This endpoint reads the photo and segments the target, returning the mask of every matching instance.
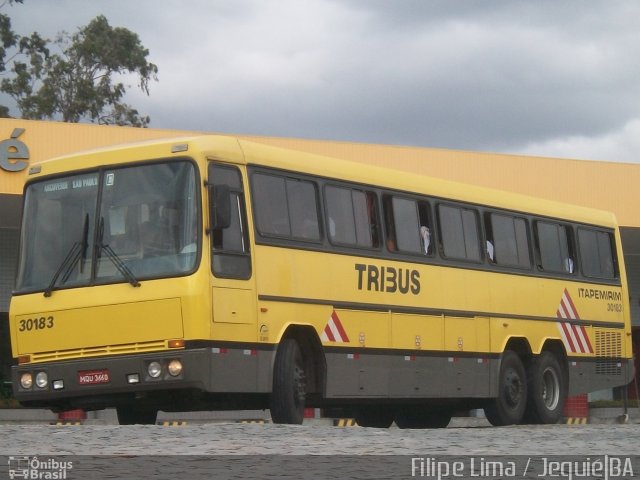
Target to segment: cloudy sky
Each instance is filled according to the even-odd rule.
[[[25,0],[24,5],[4,6],[19,34],[38,32],[52,39],[61,29],[72,33],[99,14],[104,14],[112,26],[123,26],[137,33],[150,54],[148,59],[159,66],[159,81],[152,84],[149,98],[131,89],[126,101],[151,117],[151,127],[451,148],[630,162],[640,162],[640,3],[636,0],[502,0],[90,0]]]

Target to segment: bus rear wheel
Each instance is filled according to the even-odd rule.
[[[306,391],[306,379],[303,358],[298,343],[293,339],[286,339],[281,342],[276,355],[273,376],[273,388],[270,400],[270,409],[273,422],[279,424],[302,424],[304,417],[304,411]]]
[[[443,409],[432,409],[422,406],[406,406],[400,408],[397,412],[395,418],[396,425],[402,429],[414,429],[437,428],[446,428],[451,421],[452,415],[450,411]]]
[[[548,351],[544,351],[539,357],[532,361],[528,369],[528,399],[525,417],[530,423],[553,424],[560,420],[567,393],[567,389],[562,368],[556,356]]]
[[[118,421],[120,425],[133,425],[137,424],[144,425],[155,425],[158,411],[156,409],[135,407],[131,406],[120,406],[116,408]]]
[[[527,383],[525,369],[518,355],[514,351],[506,350],[503,355],[499,375],[498,396],[489,403],[485,408],[485,414],[490,423],[495,426],[501,426],[517,424],[521,422],[525,412],[527,400]]]

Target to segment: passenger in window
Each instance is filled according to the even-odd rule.
[[[495,262],[495,256],[494,258],[495,252],[494,247],[492,242],[488,240],[487,240],[486,244],[487,252],[488,257],[491,262]]]
[[[391,201],[391,197],[385,196],[383,199],[383,206],[385,225],[386,238],[386,242],[387,250],[392,252],[397,250],[395,236],[394,220],[393,215],[393,211]]]
[[[564,267],[565,271],[569,273],[573,273],[574,271],[574,264],[573,260],[569,257],[566,257],[564,261]]]
[[[380,235],[378,230],[377,209],[376,195],[370,192],[366,192],[367,210],[369,224],[369,228],[371,237],[371,246],[377,248],[380,244]]]
[[[336,224],[333,218],[329,217],[328,219],[329,223],[329,232],[330,236],[332,239],[335,238],[336,234]]]
[[[388,235],[386,242],[388,252],[389,251],[393,252],[397,250],[396,245],[395,239],[393,237],[389,236]]]
[[[431,252],[430,250],[431,244],[430,240],[431,236],[429,228],[425,226],[420,226],[420,236],[422,240],[423,244],[423,249],[425,254],[430,254]]]

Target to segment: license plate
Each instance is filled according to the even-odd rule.
[[[101,384],[110,382],[110,377],[109,372],[106,368],[102,370],[82,371],[78,372],[78,385],[90,385]]]

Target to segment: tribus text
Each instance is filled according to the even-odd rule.
[[[361,264],[355,264],[355,269],[358,273],[358,289],[371,291],[393,293],[399,292],[403,294],[411,293],[415,295],[419,294],[421,289],[420,280],[420,272],[416,270],[412,269],[390,267]]]

